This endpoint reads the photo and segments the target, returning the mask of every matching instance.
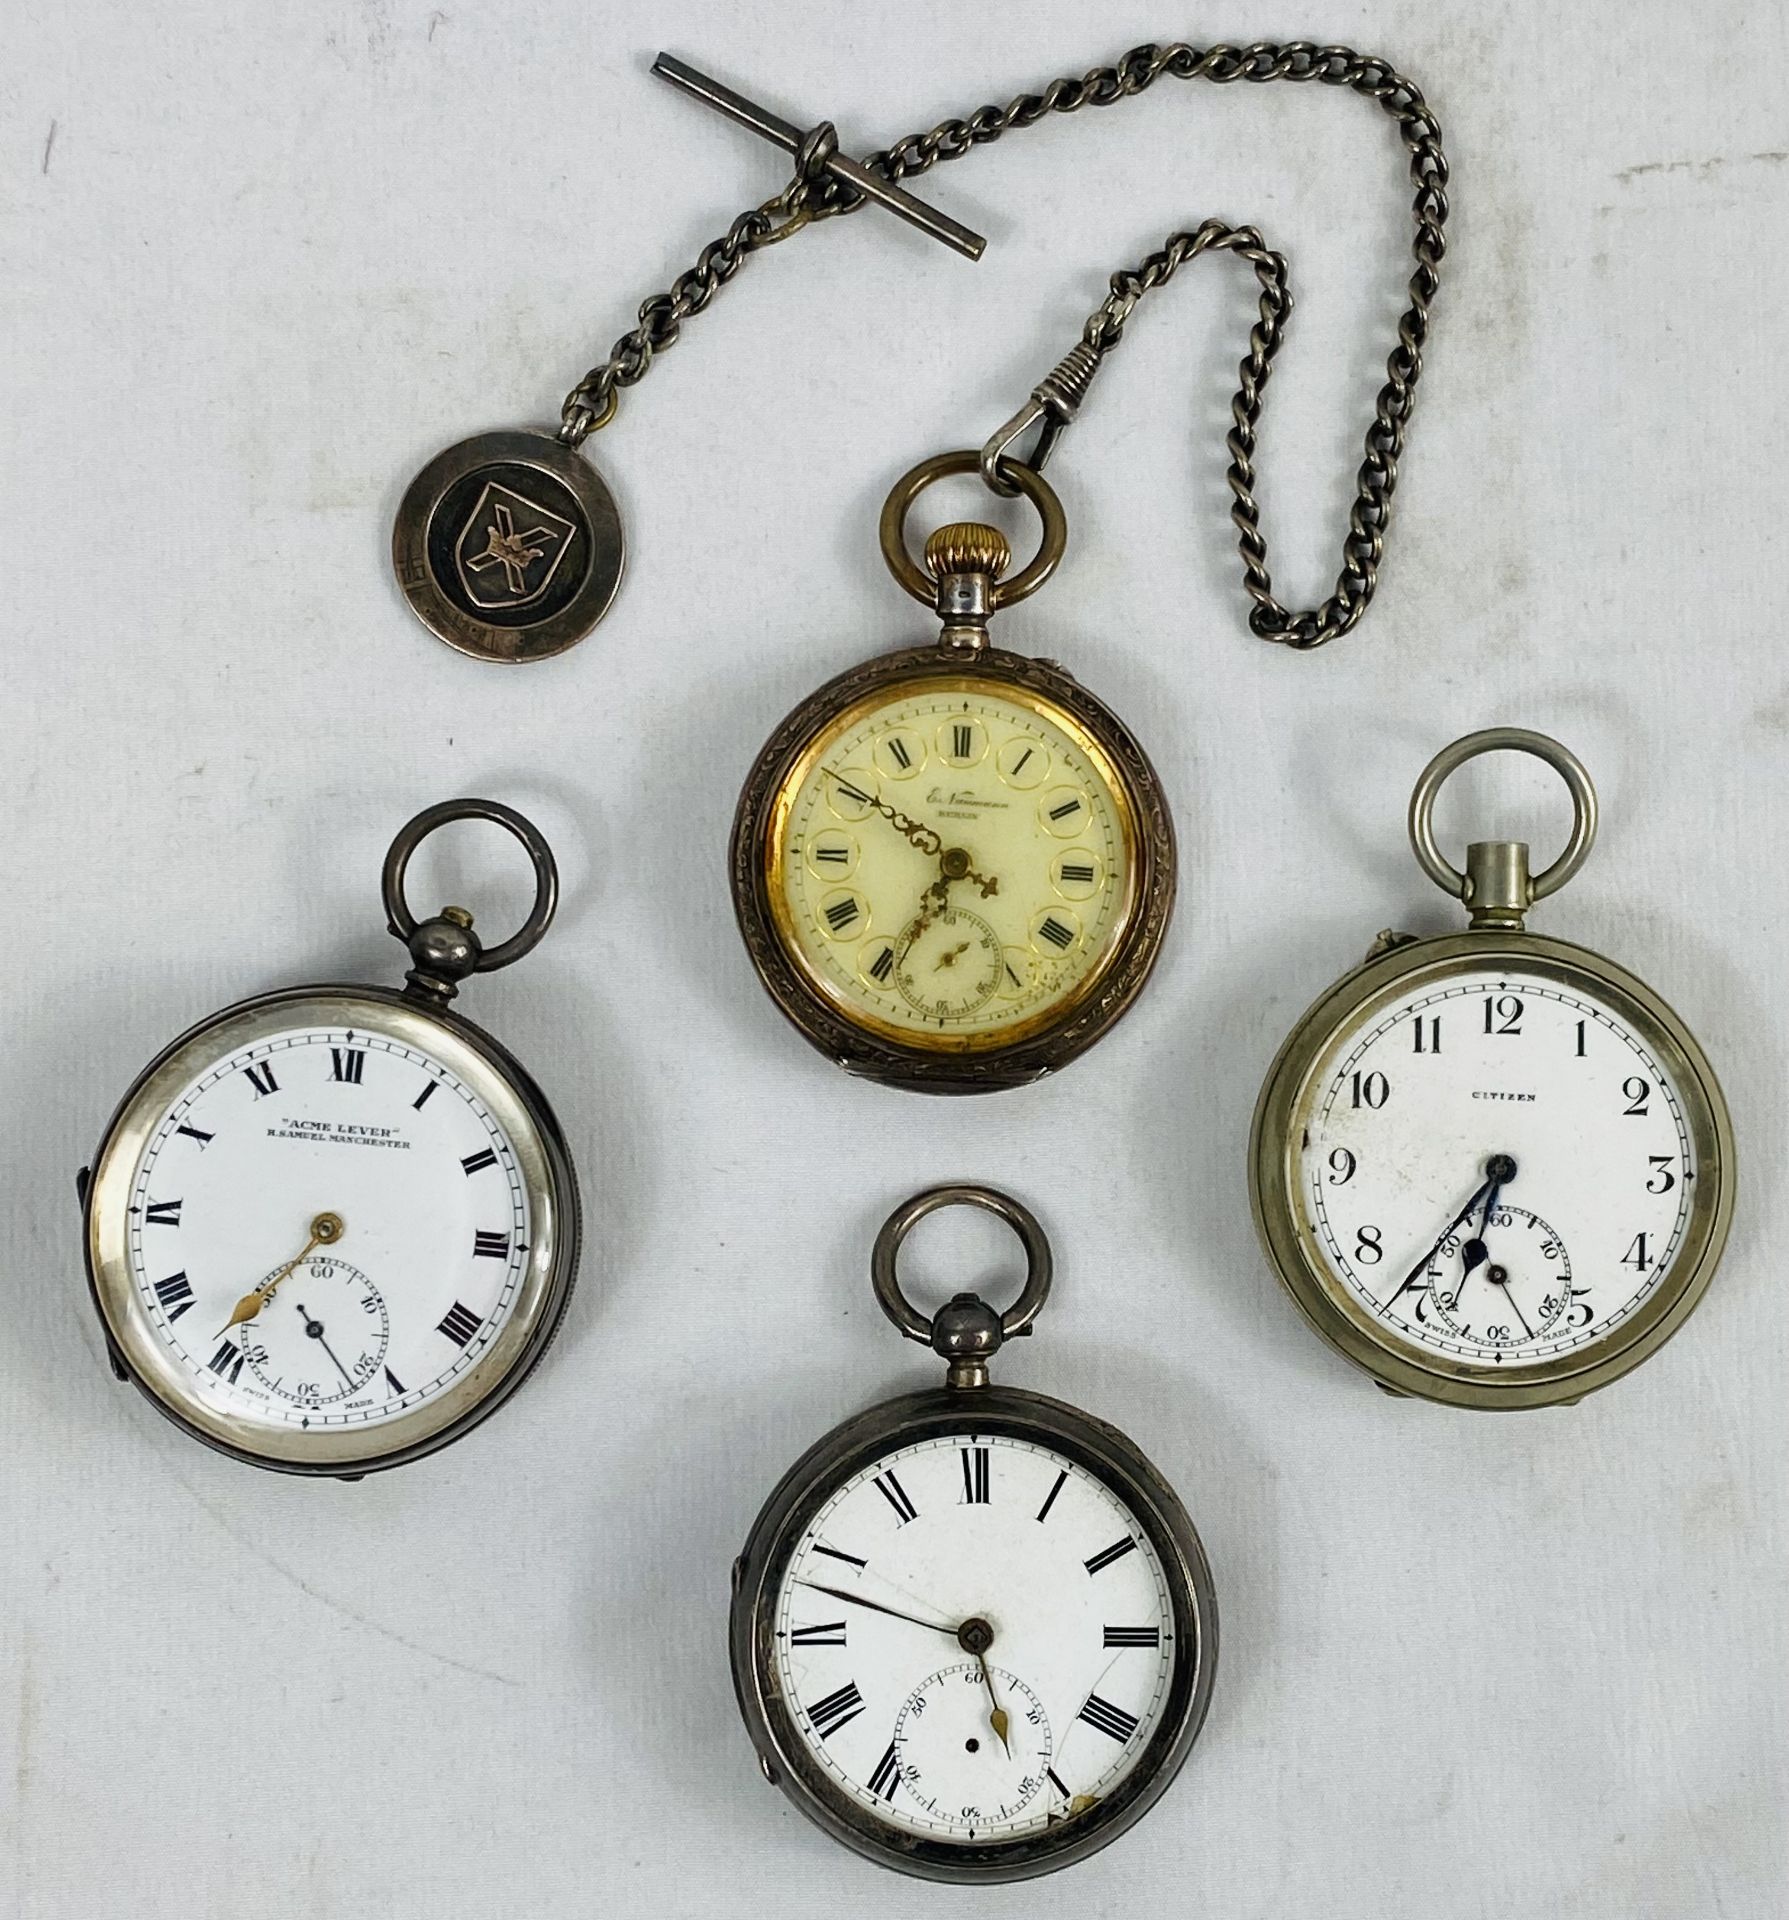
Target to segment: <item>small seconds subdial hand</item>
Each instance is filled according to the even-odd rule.
[[[982,1679],[990,1700],[990,1723],[1009,1759],[1011,1750],[1008,1738],[1008,1715],[999,1703],[985,1655],[978,1651],[976,1657]]]
[[[333,1244],[345,1233],[345,1225],[340,1216],[332,1212],[321,1212],[311,1220],[307,1242],[298,1255],[277,1270],[273,1275],[239,1299],[219,1334],[254,1318],[271,1300],[280,1283],[305,1260],[317,1246]]]
[[[341,1362],[325,1338],[325,1329],[322,1321],[312,1318],[302,1303],[297,1303],[297,1311],[304,1320],[306,1335],[317,1341],[350,1388],[358,1384]]]
[[[1524,1332],[1530,1339],[1534,1339],[1534,1329],[1528,1320],[1514,1294],[1507,1269],[1501,1265],[1493,1263],[1486,1267],[1486,1279],[1500,1288],[1507,1304],[1523,1327]]]

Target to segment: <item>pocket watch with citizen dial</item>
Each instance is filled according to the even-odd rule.
[[[534,1081],[497,1042],[448,1006],[466,976],[506,966],[534,947],[554,915],[558,879],[549,846],[526,818],[494,802],[464,799],[426,809],[400,832],[384,862],[383,897],[392,934],[407,943],[413,963],[404,988],[317,984],[260,995],[214,1014],[172,1043],[135,1079],[80,1180],[88,1277],[114,1369],[187,1433],[238,1459],[287,1472],[353,1478],[423,1456],[471,1430],[519,1386],[549,1345],[572,1291],[580,1236],[575,1174],[556,1120]],[[405,900],[404,871],[420,840],[448,821],[495,821],[522,842],[535,869],[536,900],[525,926],[498,946],[484,948],[463,908],[417,923]]]
[[[1410,837],[1423,871],[1471,912],[1466,931],[1430,938],[1381,933],[1364,965],[1339,980],[1301,1019],[1275,1061],[1257,1104],[1251,1146],[1251,1184],[1256,1221],[1269,1256],[1306,1317],[1328,1342],[1391,1391],[1474,1408],[1522,1408],[1572,1402],[1638,1366],[1681,1326],[1705,1292],[1723,1250],[1735,1196],[1735,1141],[1721,1091],[1704,1053],[1680,1018],[1651,988],[1605,956],[1525,928],[1527,911],[1578,871],[1596,835],[1596,796],[1582,764],[1553,739],[1517,728],[1494,728],[1460,739],[1429,763],[1411,798]],[[1438,788],[1466,760],[1500,748],[1533,754],[1561,773],[1575,804],[1574,830],[1560,858],[1531,878],[1526,845],[1496,840],[1471,844],[1462,873],[1438,849],[1431,818]]]
[[[1091,1855],[1139,1819],[1166,1789],[1195,1741],[1209,1701],[1218,1642],[1215,1598],[1202,1546],[1178,1498],[1136,1447],[1113,1427],[1057,1400],[989,1383],[989,1364],[1004,1340],[1029,1333],[1051,1286],[1051,1251],[1038,1221],[1014,1199],[984,1186],[941,1186],[897,1208],[877,1237],[872,1264],[875,1297],[898,1329],[948,1361],[946,1385],[884,1402],[837,1427],[794,1464],[766,1503],[734,1568],[731,1643],[735,1690],[765,1777],[837,1840],[878,1863],[931,1879],[981,1884],[1033,1877]],[[956,1203],[982,1207],[1010,1223],[1025,1247],[1029,1270],[1018,1300],[1002,1313],[966,1291],[929,1317],[906,1299],[895,1268],[903,1238],[930,1211]]]
[[[1008,580],[1009,544],[992,526],[957,522],[930,536],[923,567],[905,547],[905,517],[918,494],[940,477],[977,471],[981,456],[964,451],[924,461],[897,484],[882,515],[882,550],[902,587],[934,606],[943,622],[940,640],[865,662],[827,683],[785,719],[759,754],[739,802],[729,861],[737,916],[754,966],[779,1007],[809,1041],[850,1070],[892,1084],[936,1092],[977,1092],[1025,1083],[1073,1059],[1111,1027],[1139,993],[1160,952],[1175,892],[1173,831],[1161,788],[1144,750],[1115,714],[1058,666],[991,646],[988,619],[1036,590],[1060,561],[1066,524],[1056,493],[1034,468],[1003,458],[998,473],[1036,507],[1044,529],[1038,556]]]

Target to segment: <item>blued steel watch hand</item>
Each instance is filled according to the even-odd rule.
[[[1442,1230],[1431,1248],[1414,1266],[1404,1282],[1404,1288],[1414,1287],[1446,1241],[1473,1213],[1489,1195],[1493,1195],[1516,1174],[1516,1162],[1505,1153],[1490,1156],[1486,1166],[1487,1179],[1474,1192],[1459,1212]],[[1469,1260],[1466,1269],[1468,1273],[1477,1262]]]
[[[1483,1207],[1478,1234],[1466,1242],[1462,1249],[1462,1271],[1460,1284],[1455,1293],[1456,1301],[1467,1277],[1490,1257],[1484,1236],[1504,1184],[1516,1174],[1516,1163],[1510,1155],[1494,1155],[1487,1163],[1487,1180],[1483,1189]],[[1498,1268],[1486,1271],[1488,1280],[1504,1270]]]
[[[333,1244],[346,1230],[340,1215],[323,1211],[311,1220],[308,1240],[299,1254],[280,1268],[268,1279],[239,1299],[219,1334],[253,1318],[270,1302],[277,1287],[318,1245]]]
[[[1498,1264],[1491,1264],[1486,1267],[1486,1279],[1497,1286],[1503,1294],[1507,1304],[1522,1326],[1525,1334],[1532,1340],[1534,1331],[1514,1296],[1510,1276],[1506,1268]]]

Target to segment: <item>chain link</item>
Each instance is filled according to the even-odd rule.
[[[1043,89],[907,136],[863,163],[896,184],[1048,117],[1137,96],[1163,77],[1218,82],[1317,81],[1371,98],[1394,120],[1409,155],[1415,229],[1407,300],[1369,425],[1335,591],[1317,608],[1293,613],[1275,597],[1255,493],[1254,457],[1261,399],[1291,306],[1285,260],[1265,247],[1257,230],[1209,220],[1195,231],[1177,233],[1137,268],[1112,275],[1112,292],[1086,324],[1083,343],[1096,358],[1115,346],[1138,299],[1201,251],[1228,249],[1252,264],[1260,289],[1259,318],[1251,331],[1226,439],[1232,507],[1255,634],[1305,651],[1321,645],[1357,624],[1375,589],[1445,246],[1449,170],[1438,125],[1419,88],[1386,60],[1342,47],[1302,42],[1197,48],[1180,42],[1136,47],[1112,65],[1052,81]],[[671,288],[641,306],[638,325],[567,396],[561,437],[574,446],[613,414],[618,389],[642,379],[655,354],[675,343],[684,318],[701,311],[751,254],[802,224],[857,210],[865,202],[824,171],[837,137],[824,122],[803,141],[796,177],[776,200],[742,215]]]

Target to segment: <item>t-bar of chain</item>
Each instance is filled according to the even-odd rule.
[[[835,134],[829,123],[822,123],[811,135],[668,53],[659,52],[651,72],[802,160],[805,173],[808,147],[818,139],[817,162],[819,168],[854,194],[875,202],[973,261],[981,258],[987,243],[980,235],[837,150]]]

